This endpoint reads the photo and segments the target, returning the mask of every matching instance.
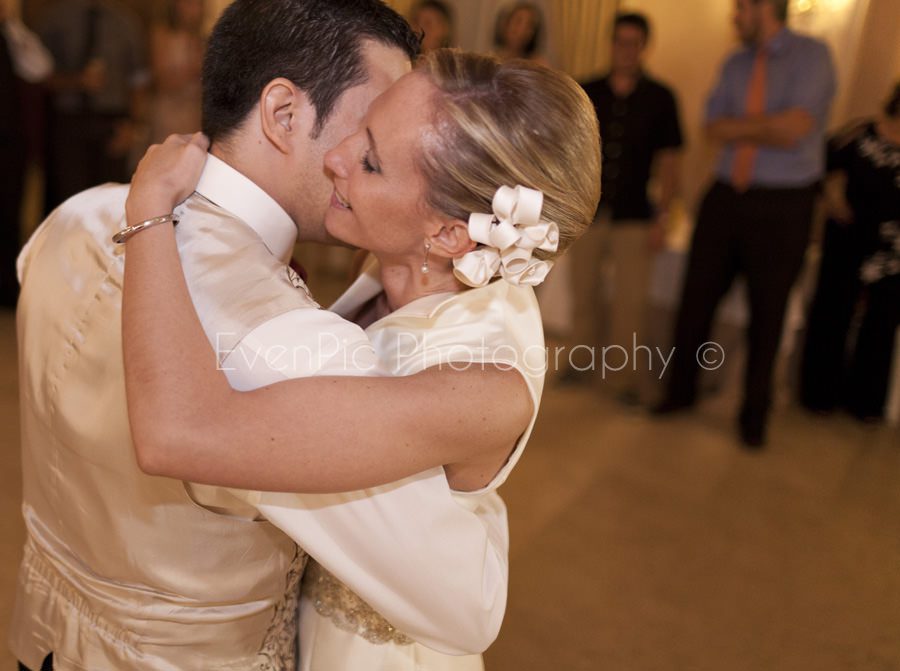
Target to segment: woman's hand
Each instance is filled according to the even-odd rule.
[[[130,226],[150,219],[172,213],[175,207],[192,194],[206,163],[209,140],[201,132],[193,135],[172,135],[161,145],[152,145],[138,165],[126,203],[126,214]]]
[[[847,176],[845,172],[836,172],[826,178],[823,191],[823,196],[826,214],[842,226],[852,225],[855,217],[853,211],[846,198]]]

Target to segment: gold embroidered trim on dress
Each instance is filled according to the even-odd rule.
[[[393,643],[399,645],[411,645],[414,641],[400,632],[359,597],[314,561],[310,561],[303,581],[303,596],[311,600],[317,612],[322,616],[329,619],[342,630],[355,633],[374,644]]]
[[[262,648],[253,667],[253,671],[293,671],[297,665],[297,641],[298,611],[300,592],[300,583],[309,557],[303,550],[298,548],[287,573],[285,592],[275,609],[272,622],[265,637]]]

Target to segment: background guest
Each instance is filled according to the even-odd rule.
[[[205,41],[203,33],[204,11],[204,0],[169,0],[165,20],[153,27],[151,34],[151,70],[153,78],[153,98],[151,106],[151,143],[161,143],[171,134],[196,132],[201,126],[201,72]]]
[[[495,53],[501,60],[520,58],[534,61],[544,65],[549,65],[546,59],[539,54],[544,37],[544,21],[542,12],[536,4],[529,2],[519,2],[501,11],[498,15],[495,27],[494,39]]]
[[[614,24],[611,71],[603,77],[586,83],[584,87],[596,109],[601,129],[603,157],[601,203],[594,226],[572,250],[575,333],[576,344],[596,345],[602,343],[632,348],[634,336],[639,343],[653,261],[665,240],[667,216],[679,182],[679,160],[682,137],[675,97],[669,88],[646,74],[643,60],[650,35],[650,23],[641,13],[618,14]],[[633,367],[627,367],[609,378],[621,401],[633,403],[639,400],[639,380]],[[611,263],[614,279],[608,333],[601,333],[602,306],[606,293],[602,285],[603,267],[607,258]],[[659,184],[658,202],[650,203],[648,185],[654,163]]]
[[[826,226],[818,284],[810,313],[802,367],[801,402],[813,411],[830,411],[842,403],[859,419],[880,419],[884,412],[900,304],[898,285],[900,277],[900,206],[900,86],[898,82],[880,118],[855,124],[839,133],[829,141],[828,162],[829,175],[825,191],[829,217]],[[851,323],[864,286],[864,305],[860,328],[850,361],[845,361]]]
[[[788,0],[737,0],[734,21],[744,47],[728,59],[707,104],[706,129],[709,139],[724,144],[716,171],[716,181],[701,202],[674,337],[675,352],[665,398],[656,410],[662,415],[689,407],[696,401],[697,352],[708,337],[716,308],[738,273],[746,276],[750,311],[743,403],[738,423],[743,446],[756,449],[764,444],[771,394],[773,366],[780,341],[788,296],[801,267],[808,241],[817,184],[824,174],[824,129],[835,87],[831,58],[826,44],[786,29]]]
[[[24,185],[24,175],[30,150],[26,122],[29,116],[26,112],[27,86],[39,82],[49,76],[53,68],[52,58],[36,36],[25,28],[22,22],[12,16],[11,0],[0,0],[0,307],[14,307],[18,296],[18,284],[14,265],[20,248],[20,227]]]
[[[426,54],[436,49],[454,46],[454,24],[452,10],[448,4],[440,0],[425,0],[415,5],[410,16],[410,23],[414,31],[422,34],[421,51]]]
[[[144,37],[138,21],[122,6],[113,0],[66,0],[58,2],[49,10],[40,34],[56,61],[57,70],[47,83],[51,91],[51,116],[48,135],[46,205],[48,211],[75,193],[104,182],[129,182],[128,157],[135,140],[135,120],[142,115],[148,75],[145,64]]]

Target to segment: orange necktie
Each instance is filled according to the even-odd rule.
[[[758,116],[765,113],[767,68],[767,56],[766,49],[761,47],[757,51],[748,87],[746,101],[746,116]],[[737,144],[734,156],[732,171],[732,184],[739,191],[745,191],[750,185],[752,179],[754,166],[758,151],[758,146],[754,144],[745,142]]]

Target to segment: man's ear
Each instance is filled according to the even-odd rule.
[[[306,140],[312,135],[316,118],[315,109],[304,92],[295,86],[289,79],[277,78],[267,84],[260,97],[260,123],[264,135],[281,153],[290,153],[298,141]]]
[[[430,239],[432,252],[438,255],[453,259],[458,258],[475,249],[477,245],[468,235],[468,223],[457,219],[446,219],[441,222],[441,228]]]

